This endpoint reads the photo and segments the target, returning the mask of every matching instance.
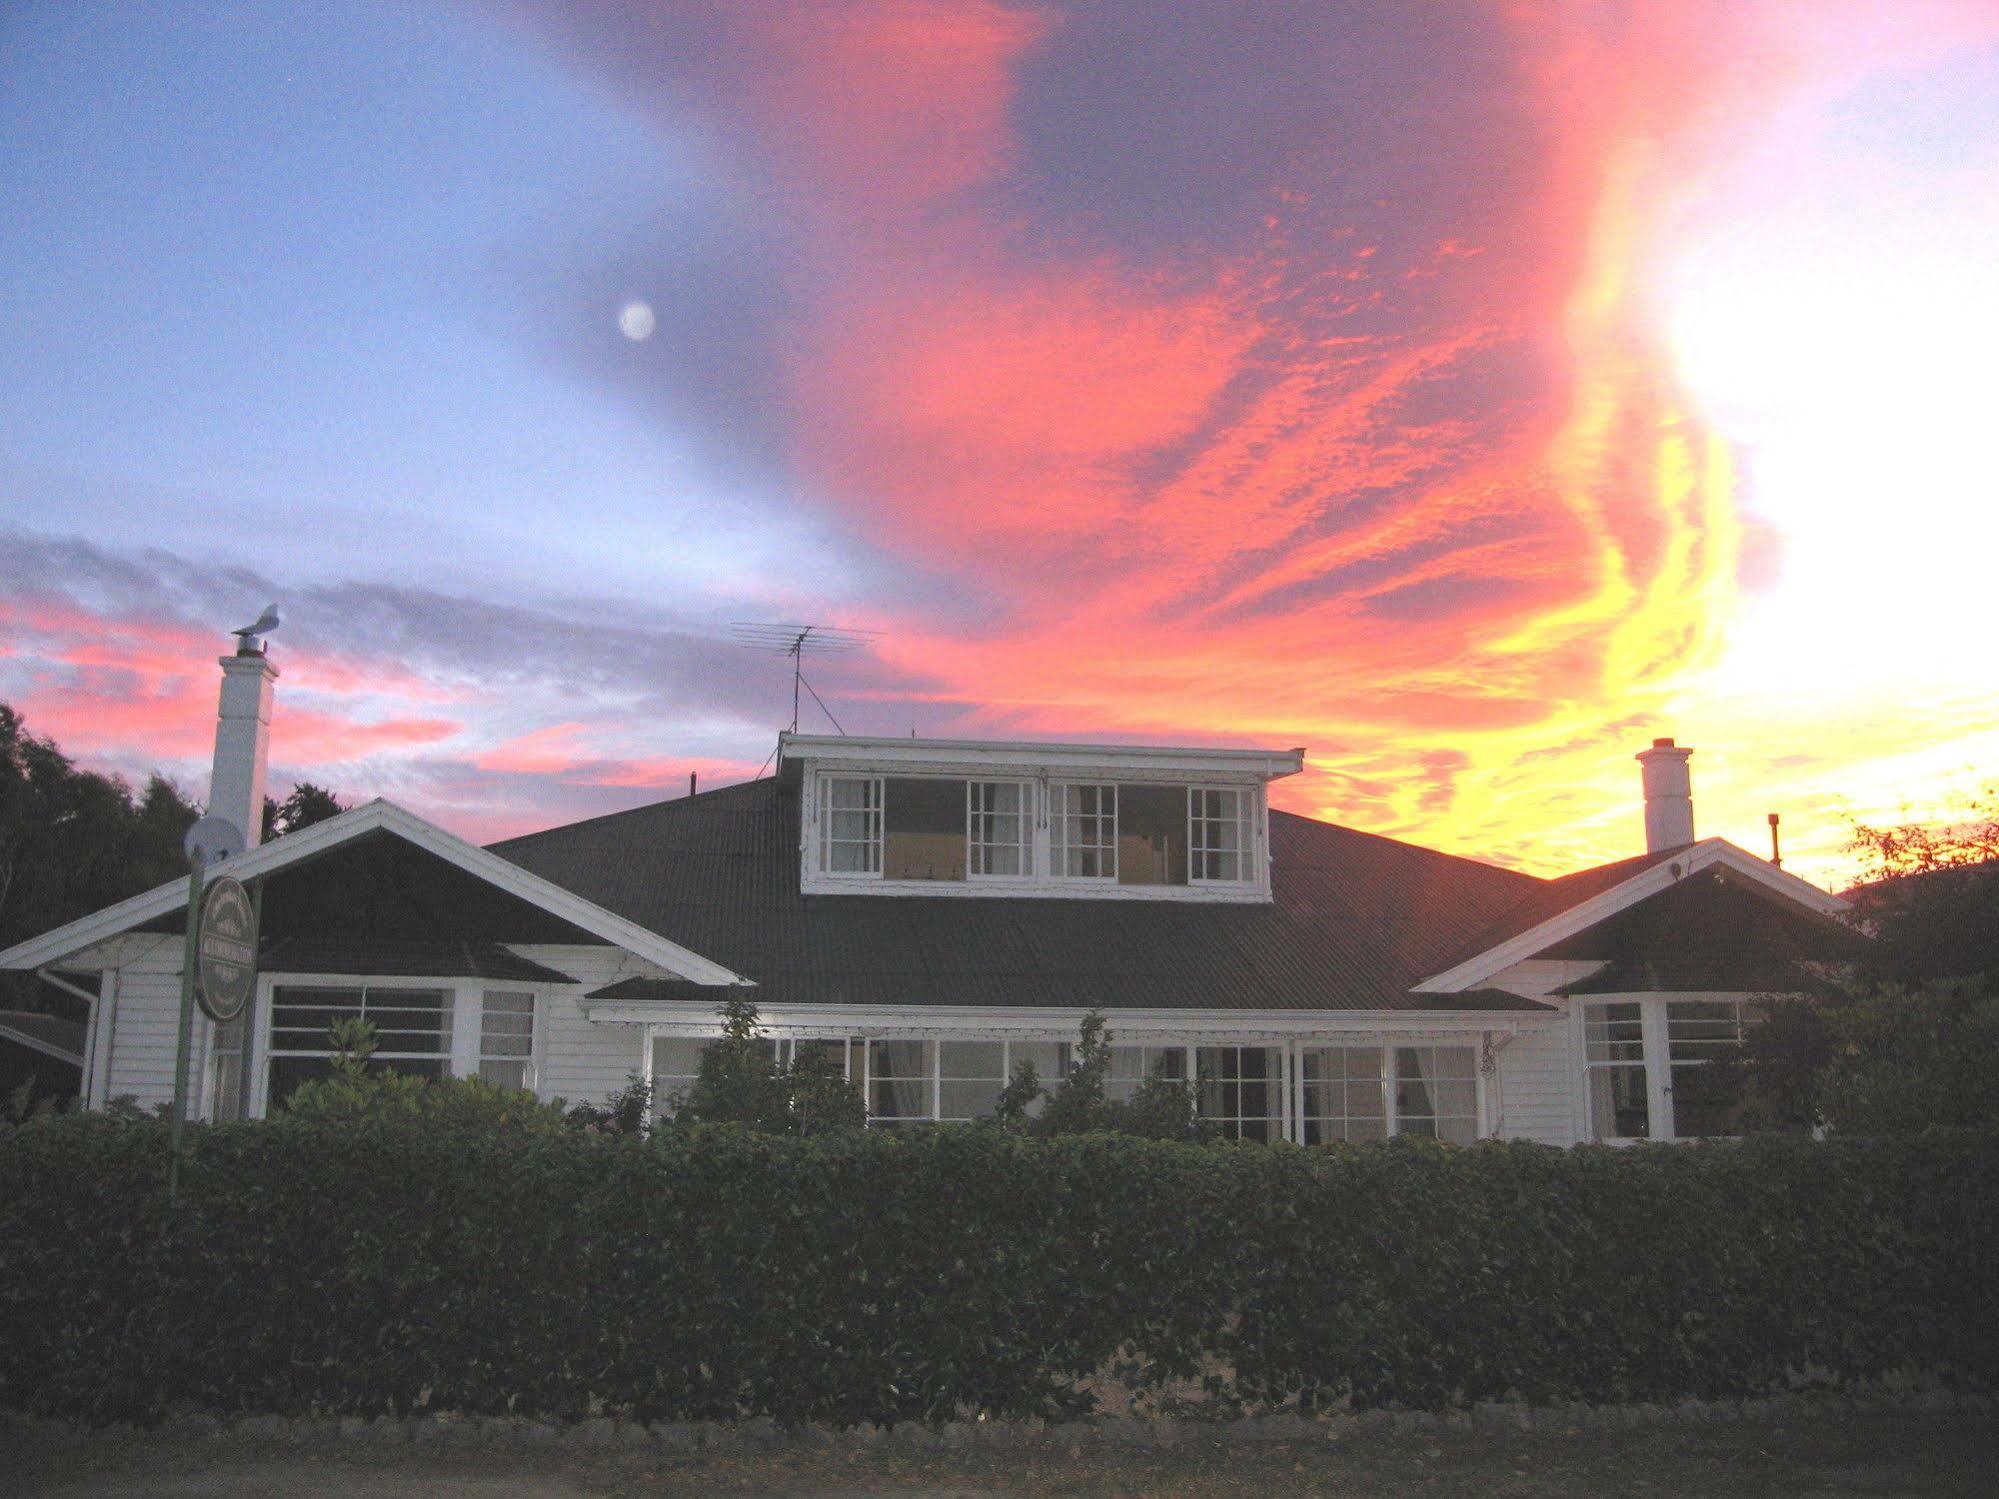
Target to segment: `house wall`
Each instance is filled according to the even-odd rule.
[[[93,1084],[93,1093],[99,1104],[127,1096],[147,1111],[172,1099],[181,991],[180,966],[182,939],[177,935],[140,934],[118,938],[111,951],[115,976],[111,986],[110,1008],[101,1033],[108,1041],[108,1063],[101,1086]],[[192,1073],[198,1078],[201,1059],[206,1057],[211,1024],[196,1008]]]
[[[538,1094],[545,1100],[559,1097],[570,1103],[600,1103],[626,1085],[632,1074],[644,1068],[644,1027],[636,1024],[593,1023],[584,1017],[578,1003],[581,996],[627,977],[671,977],[655,966],[613,947],[518,946],[513,950],[579,980],[575,986],[556,986],[547,992],[539,1045]]]
[[[514,950],[576,979],[576,984],[542,988],[537,1047],[538,1093],[542,1098],[599,1104],[645,1068],[643,1024],[589,1021],[579,1006],[581,996],[628,976],[666,977],[648,962],[611,946],[522,945]],[[96,1103],[127,1095],[146,1110],[171,1100],[180,993],[180,938],[142,935],[118,938],[110,1007],[99,1023],[110,1062],[102,1084],[93,1090]],[[1507,1139],[1525,1139],[1563,1146],[1577,1142],[1579,1068],[1566,1002],[1553,999],[1565,1011],[1500,1043],[1487,1087],[1487,1123]],[[1595,963],[1528,963],[1497,977],[1496,985],[1518,992],[1541,992],[1580,976]],[[198,1088],[205,1071],[213,1026],[196,1010],[191,1074]]]
[[[108,965],[107,1000],[96,1018],[99,1066],[89,1081],[93,1107],[124,1096],[147,1111],[172,1100],[179,1017],[181,940],[178,935],[138,935],[119,938],[102,953]],[[620,949],[605,946],[519,946],[514,950],[579,980],[572,986],[538,986],[537,1091],[542,1098],[561,1097],[572,1103],[603,1101],[643,1068],[643,1026],[628,1024],[594,1024],[582,1017],[579,996],[627,977],[672,977],[659,968]],[[215,1027],[196,1007],[190,1073],[198,1102]]]

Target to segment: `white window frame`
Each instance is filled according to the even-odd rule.
[[[372,988],[440,990],[448,995],[450,1042],[443,1056],[445,1077],[478,1076],[482,1057],[483,995],[488,990],[534,994],[534,1019],[530,1058],[530,1092],[539,1099],[546,1070],[547,1036],[554,998],[552,986],[545,983],[526,984],[464,976],[363,975],[283,972],[259,974],[255,994],[242,1019],[252,1027],[250,1118],[267,1118],[270,1108],[271,1063],[274,1056],[305,1055],[294,1051],[275,1051],[271,1044],[275,1015],[274,992],[281,988],[367,989]],[[204,1061],[204,1072],[212,1072],[212,1063]]]
[[[968,882],[1015,884],[1031,881],[1037,876],[1036,813],[1033,781],[1024,778],[1004,777],[966,777],[966,878]],[[1020,798],[1018,844],[1014,845],[989,842],[978,837],[979,819],[1005,816],[981,807],[980,802],[985,788],[999,786],[1016,788]],[[980,872],[977,867],[982,850],[1014,847],[1018,850],[1020,869],[1014,874]]]
[[[1064,780],[1051,782],[1049,823],[1050,879],[1067,884],[1118,885],[1119,794],[1117,781]],[[1073,814],[1076,825],[1090,824],[1100,831],[1104,823],[1103,794],[1110,796],[1108,843],[1071,844],[1068,840],[1072,817],[1068,804],[1070,793],[1086,790],[1097,792],[1095,811]],[[1096,874],[1076,874],[1069,872],[1069,855],[1072,851],[1098,853],[1108,867]]]
[[[477,1019],[477,1052],[467,1075],[484,1078],[487,1064],[521,1066],[524,1080],[519,1086],[531,1095],[538,1092],[538,1054],[544,1007],[540,995],[531,986],[485,983],[479,990],[474,1007]],[[524,997],[528,1002],[527,1051],[523,1054],[495,1052],[490,1046],[487,1025],[489,1001],[499,997]]]
[[[1398,1091],[1401,1075],[1400,1052],[1407,1050],[1444,1051],[1448,1050],[1469,1052],[1472,1064],[1473,1106],[1470,1117],[1473,1141],[1486,1137],[1488,1112],[1487,1079],[1478,1042],[1461,1037],[1419,1037],[1385,1035],[1379,1038],[1359,1037],[1332,1042],[1306,1042],[1299,1046],[1295,1065],[1298,1081],[1290,1138],[1303,1142],[1306,1118],[1304,1063],[1306,1054],[1313,1052],[1375,1050],[1379,1056],[1379,1070],[1374,1084],[1380,1089],[1380,1117],[1386,1139],[1405,1133]],[[1453,1114],[1413,1116],[1427,1118],[1461,1118],[1466,1116]],[[1322,1122],[1332,1119],[1331,1115],[1317,1115]],[[1440,1078],[1430,1077],[1423,1080],[1433,1084]],[[1349,1077],[1346,1086],[1352,1086],[1356,1080]],[[1461,1083],[1463,1078],[1441,1079]]]
[[[818,779],[818,875],[830,881],[880,881],[884,867],[885,791],[884,777],[879,775],[825,774]],[[836,810],[850,813],[858,810],[871,826],[871,835],[866,839],[834,838],[832,830]],[[871,849],[871,867],[857,870],[842,870],[833,867],[832,855],[835,845],[862,847]],[[871,803],[860,808],[835,809],[833,794],[834,785],[859,785],[871,788]]]
[[[1189,885],[1202,886],[1242,887],[1257,883],[1258,821],[1256,799],[1252,787],[1191,783],[1187,789],[1187,864]],[[1240,874],[1233,878],[1210,877],[1197,874],[1204,856],[1231,853],[1238,857]],[[1196,830],[1218,826],[1231,822],[1237,830],[1239,844],[1236,850],[1204,846]],[[1199,799],[1209,795],[1229,796],[1235,802],[1235,813],[1225,818],[1208,817],[1196,811]]]
[[[1705,1059],[1672,1060],[1670,1023],[1672,1007],[1685,1004],[1719,1004],[1733,1007],[1737,1038],[1755,1018],[1748,1012],[1759,996],[1736,992],[1690,992],[1666,994],[1610,994],[1579,997],[1573,1011],[1573,1041],[1576,1063],[1578,1109],[1576,1136],[1579,1140],[1621,1146],[1653,1141],[1673,1141],[1728,1138],[1714,1135],[1680,1136],[1673,1113],[1674,1070],[1711,1064]],[[1630,1063],[1593,1063],[1588,1056],[1588,1028],[1593,1008],[1612,1005],[1635,1005],[1639,1008],[1646,1089],[1648,1134],[1644,1136],[1597,1135],[1591,1113],[1591,1082],[1594,1072],[1608,1066],[1636,1066]]]

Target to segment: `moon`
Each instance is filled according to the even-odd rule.
[[[651,336],[656,326],[655,314],[649,304],[641,300],[627,302],[620,310],[617,318],[619,330],[629,340],[635,342],[643,341]]]

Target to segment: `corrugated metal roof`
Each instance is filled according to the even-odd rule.
[[[757,981],[766,1002],[1145,1008],[1315,1010],[1461,1008],[1407,992],[1414,981],[1446,966],[1448,955],[1548,883],[1533,877],[1282,812],[1270,813],[1274,901],[1266,905],[1046,898],[802,895],[798,885],[797,790],[761,779],[499,843],[493,852]]]

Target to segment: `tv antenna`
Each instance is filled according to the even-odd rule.
[[[804,674],[802,667],[804,657],[839,654],[869,647],[879,632],[814,624],[737,622],[730,625],[731,634],[744,646],[790,657],[792,664],[792,718],[789,731],[798,732],[801,687],[813,700],[841,735],[847,733]]]

